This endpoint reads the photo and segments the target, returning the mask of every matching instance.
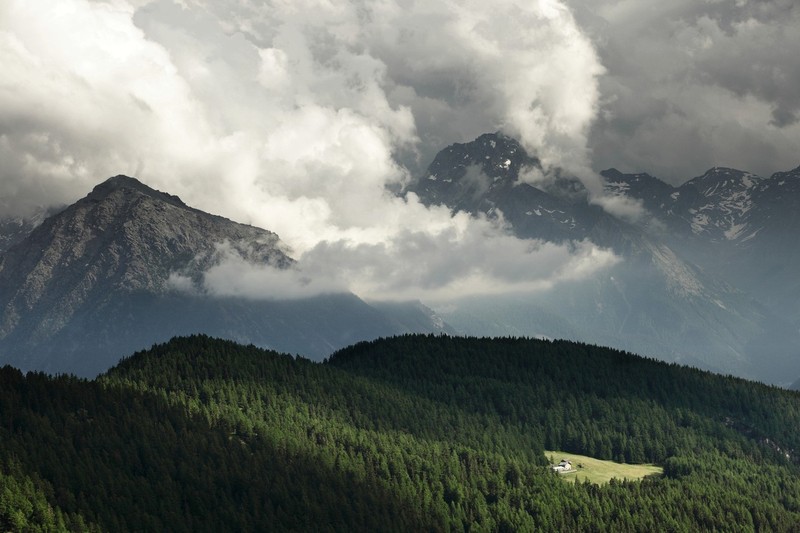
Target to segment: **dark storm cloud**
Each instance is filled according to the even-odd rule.
[[[653,2],[569,0],[579,22],[592,36],[608,74],[600,82],[602,106],[590,138],[595,170],[612,166],[631,171],[648,171],[677,184],[715,165],[733,166],[765,175],[797,166],[796,147],[800,138],[798,123],[800,66],[795,58],[800,45],[800,14],[792,1],[697,1]]]

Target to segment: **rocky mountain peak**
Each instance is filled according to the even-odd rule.
[[[265,230],[241,224],[188,207],[176,197],[151,189],[134,178],[117,176],[98,185],[88,196],[47,219],[16,246],[9,249],[0,259],[0,316],[0,338],[17,330],[34,339],[45,339],[56,333],[75,316],[105,305],[118,293],[164,294],[170,291],[168,280],[172,273],[179,272],[190,275],[207,267],[220,258],[215,255],[219,245],[224,243],[250,261],[285,267],[293,262],[283,251],[277,235]],[[25,317],[38,317],[35,324],[23,324]]]
[[[489,217],[502,216],[520,236],[561,241],[574,235],[576,230],[584,235],[599,209],[588,208],[579,212],[574,209],[576,205],[586,206],[586,191],[578,179],[564,175],[558,169],[544,170],[539,159],[529,154],[519,142],[501,133],[483,134],[472,142],[454,144],[440,151],[425,173],[409,188],[425,205],[445,205],[452,210],[485,215]]]
[[[471,166],[478,166],[491,179],[503,178],[515,180],[523,166],[527,165],[540,167],[539,159],[530,156],[518,141],[499,132],[484,134],[469,143],[459,144],[453,144],[438,154],[430,166],[428,178],[437,177],[442,170],[449,171],[453,166],[465,168]]]
[[[177,196],[156,190],[144,184],[135,178],[123,175],[118,175],[108,179],[101,183],[95,186],[86,198],[87,201],[96,202],[102,201],[115,193],[120,192],[130,194],[141,195],[178,207],[191,209]]]
[[[717,197],[728,196],[732,194],[754,188],[763,178],[751,173],[735,169],[723,167],[713,167],[702,175],[694,178],[685,183],[682,188],[692,187],[696,189],[704,196],[708,198],[713,197]]]
[[[426,203],[445,203],[455,210],[476,212],[487,207],[479,205],[487,193],[512,187],[516,182],[522,169],[526,166],[540,168],[539,160],[528,155],[524,148],[515,140],[500,133],[483,134],[469,143],[456,143],[439,152],[425,173],[411,189]]]
[[[753,208],[753,193],[765,179],[749,172],[723,167],[714,167],[705,173],[686,182],[671,195],[673,201],[669,207],[671,213],[688,222],[688,227],[693,234],[707,238],[714,242],[728,241],[735,242],[750,238],[754,235],[752,226],[749,221],[750,213]]]

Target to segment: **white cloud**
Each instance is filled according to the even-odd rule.
[[[501,128],[518,136],[526,147],[550,164],[563,166],[584,178],[590,190],[599,191],[599,181],[590,173],[586,139],[598,105],[597,77],[603,72],[593,48],[561,1],[545,0],[527,3],[467,0],[429,3],[397,0],[331,2],[317,1],[110,1],[60,0],[56,6],[44,0],[11,0],[0,5],[0,140],[2,209],[22,211],[38,204],[73,201],[109,175],[132,174],[154,187],[179,195],[190,205],[277,232],[316,275],[337,270],[331,281],[368,295],[400,296],[405,284],[409,293],[489,292],[504,288],[551,283],[609,263],[609,256],[584,242],[571,248],[520,241],[483,222],[394,197],[386,188],[409,181],[418,157],[424,164],[441,146]],[[292,281],[293,273],[251,272],[232,259],[207,274],[208,288],[223,287],[226,277],[242,283],[224,290],[246,292],[260,283],[269,287],[303,285],[302,277]]]
[[[513,238],[491,221],[470,219],[465,213],[459,213],[453,223],[434,231],[406,230],[382,242],[368,243],[343,240],[320,243],[302,255],[290,269],[280,269],[268,264],[254,262],[229,243],[218,243],[209,267],[200,272],[172,272],[168,285],[172,289],[193,294],[242,297],[253,299],[294,299],[349,290],[372,300],[399,300],[422,299],[429,302],[449,301],[463,296],[531,292],[550,288],[558,283],[585,278],[618,262],[619,258],[610,251],[602,249],[585,240],[564,245]],[[203,257],[199,262],[206,263],[210,259]]]
[[[484,295],[541,290],[560,282],[584,278],[616,263],[619,259],[610,251],[601,249],[589,242],[581,242],[564,245],[514,238],[491,221],[471,219],[463,212],[454,216],[453,223],[438,230],[405,230],[384,241],[372,244],[341,241],[320,243],[301,257],[299,262],[312,277],[327,273],[350,281],[352,291],[372,299],[421,299],[427,301],[443,301],[467,295]]]
[[[10,209],[24,209],[33,205],[73,200],[103,178],[123,172],[133,174],[144,165],[151,164],[160,174],[191,173],[203,164],[211,141],[201,108],[184,81],[177,74],[164,48],[145,39],[141,31],[131,23],[132,9],[122,2],[91,4],[71,1],[59,2],[57,6],[32,1],[4,3],[0,10],[0,55],[4,68],[0,98],[0,155],[4,162],[0,187]]]
[[[346,285],[334,280],[326,271],[312,278],[307,276],[297,264],[282,268],[263,262],[254,262],[252,253],[238,249],[230,242],[216,243],[214,252],[208,257],[197,257],[192,265],[183,270],[170,273],[166,287],[176,291],[196,295],[209,295],[215,297],[235,297],[258,300],[281,300],[306,298],[322,294],[339,293],[348,291]]]

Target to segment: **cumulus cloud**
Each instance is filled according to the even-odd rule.
[[[468,295],[487,295],[538,291],[551,288],[557,283],[584,278],[617,263],[620,259],[610,251],[599,248],[587,240],[566,245],[516,239],[506,233],[492,221],[472,218],[461,212],[452,223],[435,232],[406,230],[390,237],[387,241],[373,244],[348,241],[322,242],[302,255],[296,264],[284,269],[265,263],[257,263],[229,243],[218,243],[213,258],[197,258],[200,262],[212,264],[199,272],[187,271],[171,273],[167,286],[175,290],[192,294],[278,300],[304,298],[317,295],[351,290],[367,298],[377,300],[398,300],[423,299],[428,302],[444,302]]]
[[[266,262],[254,261],[253,255],[229,242],[215,243],[215,250],[208,256],[196,257],[192,263],[182,270],[171,272],[167,281],[167,288],[175,291],[193,295],[207,295],[215,297],[233,297],[258,300],[276,300],[299,299],[325,294],[346,292],[348,288],[346,284],[336,280],[328,272],[323,271],[310,278],[297,263],[284,268]]]
[[[467,295],[488,295],[512,292],[528,292],[550,288],[556,283],[584,278],[616,263],[619,259],[613,252],[599,248],[591,242],[585,241],[564,245],[513,238],[490,221],[470,219],[461,212],[454,224],[435,232],[409,230],[401,232],[385,242],[375,244],[338,242],[319,244],[302,256],[300,263],[314,275],[325,273],[336,275],[339,279],[356,280],[351,286],[354,291],[374,299],[420,299],[430,302],[445,301]]]
[[[179,195],[192,206],[276,231],[314,275],[337,270],[330,283],[374,295],[400,295],[402,284],[436,292],[541,284],[578,275],[608,263],[609,256],[585,243],[566,248],[517,240],[481,221],[393,196],[388,190],[402,186],[444,145],[500,129],[516,136],[547,165],[561,166],[582,177],[590,190],[599,191],[599,180],[592,174],[586,142],[599,102],[597,78],[604,72],[591,43],[559,0],[425,3],[408,0],[292,1],[128,0],[62,0],[55,6],[43,0],[11,0],[0,5],[0,58],[4,71],[0,86],[0,208],[9,214],[43,204],[73,201],[107,176],[123,173],[137,176],[151,186]],[[232,256],[206,275],[207,290],[223,286],[222,278],[237,278],[242,286],[219,290],[235,293],[256,285],[301,287],[309,272],[250,272]]]

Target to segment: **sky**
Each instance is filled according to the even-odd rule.
[[[188,205],[277,232],[304,269],[288,281],[268,270],[256,270],[232,257],[208,276],[208,291],[223,294],[274,294],[275,287],[298,286],[297,294],[339,286],[371,298],[447,298],[457,294],[531,290],[590,275],[620,260],[589,242],[558,245],[515,239],[503,226],[389,194],[416,178],[441,148],[498,130],[515,137],[547,166],[563,167],[581,178],[596,201],[611,211],[619,207],[603,198],[597,171],[611,167],[630,172],[645,171],[676,185],[714,166],[730,166],[764,175],[796,167],[800,124],[800,64],[794,58],[800,47],[800,19],[791,1],[536,0],[532,1],[298,0],[5,0],[0,11],[0,214],[23,215],[43,206],[75,201],[108,176],[127,173],[155,188],[179,195]]]

